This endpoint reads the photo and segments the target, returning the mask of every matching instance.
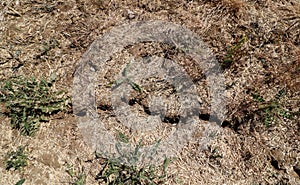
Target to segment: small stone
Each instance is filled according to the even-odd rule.
[[[130,19],[134,19],[136,15],[136,13],[130,10],[127,10],[127,18]]]

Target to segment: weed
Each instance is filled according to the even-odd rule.
[[[65,109],[68,101],[68,99],[63,97],[64,92],[52,92],[51,88],[56,78],[51,76],[49,80],[40,79],[40,81],[33,77],[28,79],[23,77],[14,77],[9,79],[8,79],[1,83],[0,102],[4,102],[7,110],[4,114],[8,115],[11,119],[12,128],[20,130],[23,135],[31,136],[34,135],[39,126],[39,122],[48,121],[47,117],[52,114]]]
[[[263,97],[256,93],[252,93],[251,95],[254,100],[261,103],[261,102],[265,102],[264,101]]]
[[[110,84],[109,85],[109,86],[114,85],[113,88],[114,89],[118,87],[122,84],[124,83],[128,83],[132,88],[133,89],[138,92],[141,93],[142,91],[141,87],[130,79],[131,78],[127,76],[129,67],[130,67],[130,63],[128,63],[124,70],[122,72],[123,79],[117,80],[114,82]]]
[[[280,103],[280,99],[285,95],[285,90],[280,90],[271,101],[267,102],[261,96],[257,94],[252,94],[253,99],[259,102],[258,111],[264,118],[264,123],[266,126],[270,126],[273,122],[275,122],[277,118],[281,117],[283,118],[290,119],[291,117],[291,115],[289,111],[284,109],[283,105]]]
[[[10,170],[11,169],[20,171],[23,167],[27,166],[27,160],[28,160],[27,156],[25,152],[25,147],[21,147],[21,146],[15,151],[9,152],[6,157],[6,170]]]
[[[129,142],[129,138],[124,134],[122,132],[118,132],[117,139],[118,137],[118,140],[124,143],[128,143]]]
[[[217,148],[213,148],[215,149],[212,149],[211,154],[209,157],[211,159],[223,158],[224,157],[220,154],[217,153],[219,153]]]
[[[80,175],[76,177],[76,180],[71,184],[74,185],[84,185],[85,184],[86,176],[85,174],[80,174]]]
[[[51,50],[59,46],[59,45],[58,41],[54,39],[51,39],[47,42],[43,43],[43,45],[40,49],[41,54],[40,52],[40,54],[36,56],[37,59],[42,57],[44,55],[48,55]],[[45,6],[45,9],[47,9],[47,6]],[[49,6],[48,8],[50,8]]]
[[[14,185],[22,185],[25,181],[25,179],[21,179]]]
[[[109,160],[107,160],[104,167],[98,175],[97,174],[96,180],[98,180],[103,181],[109,185],[130,185],[149,184],[153,185],[158,184],[163,184],[167,175],[167,168],[170,162],[170,159],[165,159],[165,160],[162,166],[162,174],[158,176],[158,172],[159,168],[151,165],[147,166],[148,167],[139,168],[136,166],[129,166],[116,162]]]
[[[69,164],[66,164],[66,169],[67,167],[66,172],[73,178],[73,182],[70,184],[75,185],[84,185],[86,180],[86,176],[84,172],[83,173],[83,168],[79,174],[75,172],[73,167]]]
[[[242,46],[247,40],[247,37],[245,36],[243,36],[242,39],[239,40],[235,45],[228,49],[226,54],[221,65],[221,66],[225,68],[230,66],[232,63],[234,59],[233,58],[236,53]]]

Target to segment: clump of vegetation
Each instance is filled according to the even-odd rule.
[[[23,135],[31,136],[34,135],[39,126],[39,123],[43,121],[48,121],[48,116],[54,113],[61,111],[65,109],[68,103],[68,99],[64,97],[64,92],[53,92],[51,88],[55,80],[54,76],[48,80],[42,79],[38,80],[33,77],[28,79],[23,77],[13,77],[6,80],[1,83],[0,96],[0,102],[3,102],[6,108],[4,113],[11,118],[11,122],[12,128],[20,130]]]
[[[45,54],[47,56],[51,50],[59,46],[59,42],[55,39],[51,39],[48,41],[43,43],[43,45],[40,49],[40,51],[41,53],[36,56],[36,59],[42,58]]]
[[[77,173],[74,169],[70,164],[66,164],[66,172],[73,178],[73,182],[70,183],[73,185],[84,185],[86,182],[86,176],[84,172],[83,171],[82,169],[81,172]]]
[[[129,139],[126,135],[121,132],[118,132],[118,133],[117,137],[119,141],[125,143],[129,143]]]
[[[234,61],[234,57],[243,45],[247,40],[247,37],[245,36],[243,36],[236,44],[228,49],[226,54],[224,58],[222,63],[221,64],[222,67],[226,68],[230,66],[233,62]]]
[[[285,90],[280,90],[276,95],[270,102],[266,102],[260,95],[256,94],[252,94],[253,99],[259,102],[258,111],[258,113],[262,115],[264,123],[266,126],[270,126],[272,123],[276,121],[276,119],[281,117],[283,118],[290,119],[291,117],[291,113],[287,110],[285,110],[283,106],[280,102],[280,100],[285,94]]]
[[[25,147],[20,146],[16,151],[12,151],[7,154],[6,159],[6,170],[10,170],[11,169],[20,171],[23,167],[27,166],[27,162],[28,158],[25,152]]]
[[[128,83],[132,88],[134,90],[140,93],[142,92],[142,91],[141,87],[130,79],[130,77],[128,77],[128,72],[130,65],[130,63],[128,63],[122,73],[123,78],[119,80],[117,80],[114,82],[110,84],[109,85],[109,86],[113,85],[112,89],[113,88],[114,89],[118,87],[122,84],[124,83]]]
[[[97,174],[96,180],[104,181],[106,184],[111,185],[135,185],[148,184],[153,185],[160,184],[164,184],[165,181],[167,176],[167,168],[170,162],[170,159],[165,159],[164,163],[163,163],[162,167],[155,167],[151,165],[147,166],[148,167],[139,168],[136,166],[130,166],[122,164],[118,162],[115,162],[111,160],[107,160],[104,167],[98,175]],[[160,175],[159,172],[160,168],[162,168],[162,172]]]

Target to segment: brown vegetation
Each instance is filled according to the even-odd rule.
[[[81,57],[95,39],[108,32],[115,26],[134,21],[163,20],[182,25],[199,35],[209,46],[222,66],[225,78],[227,115],[220,132],[204,151],[200,143],[202,132],[195,134],[195,138],[181,151],[181,155],[170,164],[167,184],[300,184],[300,113],[300,4],[298,0],[264,0],[193,0],[168,0],[164,1],[156,0],[121,0],[108,1],[96,0],[72,0],[68,1],[54,0],[1,0],[0,5],[0,81],[15,76],[49,77],[54,72],[57,76],[57,81],[53,88],[60,90],[68,90],[71,95],[74,72]],[[71,164],[77,170],[86,174],[86,184],[100,184],[95,178],[104,165],[103,159],[95,158],[94,153],[88,149],[77,127],[77,121],[70,112],[60,112],[59,116],[50,117],[49,122],[43,123],[35,137],[30,138],[22,136],[10,127],[10,118],[0,114],[0,184],[15,184],[17,179],[26,178],[25,184],[64,184],[73,180],[66,171],[66,164]],[[136,57],[152,54],[171,58],[186,66],[194,65],[191,60],[171,48],[152,43],[140,44],[128,49],[113,59],[120,64],[103,70],[106,82],[121,70],[121,61],[126,62],[129,55]],[[22,145],[27,145],[29,161],[23,172],[5,171],[4,155]],[[209,101],[200,69],[187,68],[188,72],[197,83],[197,87],[206,105]],[[104,98],[97,102],[98,106],[109,107],[109,92],[105,89],[99,94]],[[100,112],[105,115],[108,123],[113,120],[110,109],[103,108]],[[1,102],[0,113],[7,111]],[[200,129],[206,124],[199,124]]]

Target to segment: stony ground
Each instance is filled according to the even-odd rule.
[[[263,1],[241,0],[181,1],[177,0],[101,1],[94,0],[90,1],[78,0],[63,1],[57,0],[1,0],[0,5],[0,79],[4,80],[14,76],[39,77],[48,77],[55,72],[57,79],[54,89],[67,91],[71,98],[74,73],[81,57],[87,50],[93,41],[116,26],[137,21],[162,20],[182,25],[191,30],[203,39],[213,52],[222,68],[225,79],[225,89],[227,111],[225,120],[218,133],[205,149],[201,149],[199,142],[203,136],[202,125],[207,125],[207,120],[199,120],[199,132],[194,134],[193,138],[181,151],[177,159],[172,161],[169,167],[167,184],[300,184],[300,113],[300,4],[299,0]],[[49,122],[41,123],[41,127],[34,137],[21,136],[18,131],[11,128],[9,116],[0,115],[0,184],[15,184],[20,178],[26,178],[25,184],[67,184],[75,181],[66,171],[67,165],[72,165],[77,173],[86,175],[86,184],[102,184],[94,178],[103,167],[103,159],[95,158],[93,151],[88,147],[78,129],[76,117],[72,114],[71,103],[69,110],[52,115]],[[105,69],[99,78],[101,82],[109,84],[121,70],[122,64],[126,64],[129,58],[153,55],[166,57],[178,62],[183,66],[188,65],[190,60],[170,47],[156,43],[141,43],[123,50],[111,59],[116,64]],[[21,171],[5,171],[5,155],[10,151],[26,144],[29,158],[28,165]],[[110,90],[99,87],[97,91],[99,114],[103,116],[111,129],[120,130],[110,113]],[[196,86],[205,106],[209,101],[202,87],[206,84],[204,79],[196,77],[203,76],[200,68],[187,69]],[[140,83],[150,94],[160,92],[172,98],[172,88],[167,85],[146,81]],[[135,101],[133,108],[137,110],[147,105],[147,97],[134,92],[130,98]],[[176,117],[176,103],[169,102],[170,110],[166,114],[172,123]],[[207,111],[204,105],[200,110]],[[131,136],[129,131],[124,134]],[[133,137],[143,137],[138,134]],[[167,91],[161,91],[162,87]],[[167,124],[167,129],[171,127]]]

